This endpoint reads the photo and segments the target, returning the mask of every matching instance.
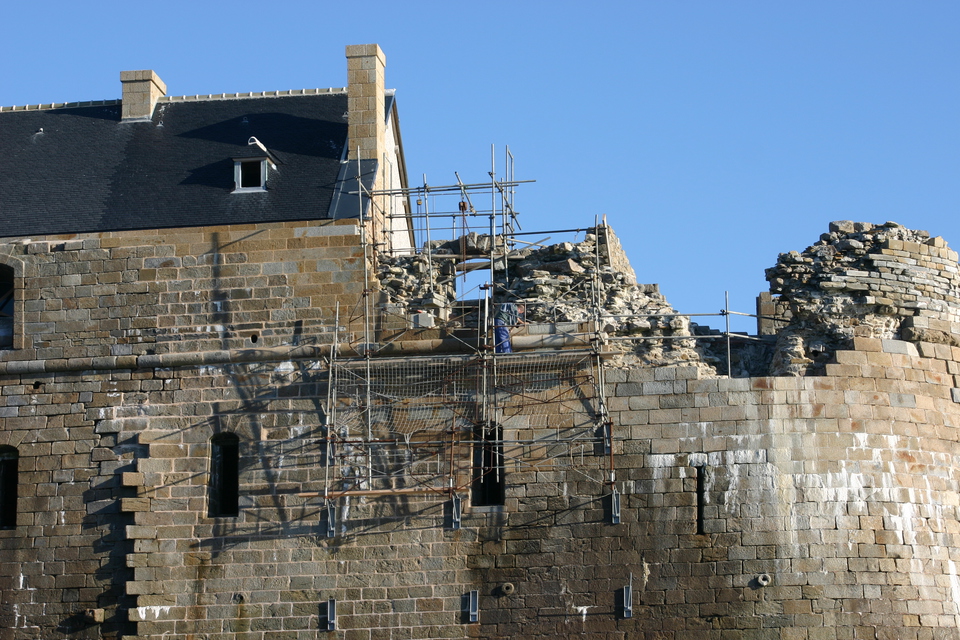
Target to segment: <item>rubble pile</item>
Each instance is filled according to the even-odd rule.
[[[688,364],[702,362],[694,338],[682,339],[692,334],[690,319],[678,315],[660,293],[657,285],[638,284],[618,241],[608,226],[601,226],[586,233],[582,241],[513,249],[494,261],[497,298],[526,303],[526,321],[532,323],[572,323],[598,321],[600,329],[612,337],[636,339],[616,342],[618,347],[630,351],[634,360],[653,365]],[[378,276],[389,303],[413,311],[454,302],[457,265],[465,260],[490,257],[491,239],[488,235],[470,234],[450,241],[431,241],[417,255],[382,259]],[[476,327],[476,314],[457,317],[453,322]]]
[[[381,255],[377,275],[385,301],[399,306],[408,311],[424,309],[449,307],[456,298],[455,280],[456,276],[454,259],[430,259],[426,253],[419,253],[415,255],[403,256],[395,256]]]
[[[956,327],[960,322],[960,273],[956,255],[941,238],[891,222],[880,225],[838,220],[812,247],[779,255],[776,265],[765,272],[773,297],[762,295],[766,315],[775,315],[783,319],[761,318],[761,334],[770,337],[738,346],[731,363],[733,375],[815,375],[823,372],[837,350],[852,348],[854,336],[938,342],[960,346]],[[381,256],[378,273],[382,301],[401,318],[427,318],[425,327],[476,328],[480,320],[479,303],[457,300],[457,274],[472,268],[489,269],[492,255],[496,301],[525,302],[527,322],[539,324],[594,322],[626,352],[631,363],[659,366],[694,363],[704,368],[704,375],[715,375],[713,364],[726,371],[726,346],[715,340],[696,341],[691,335],[711,333],[677,314],[654,285],[639,284],[619,241],[607,225],[588,230],[582,241],[508,248],[492,245],[501,239],[474,232],[456,239],[428,242],[417,255],[393,257]]]
[[[507,277],[503,285],[513,298],[527,302],[527,318],[537,322],[582,322],[594,320],[594,305],[599,308],[605,332],[620,335],[650,335],[657,333],[664,335],[689,335],[689,324],[685,318],[677,316],[656,285],[637,284],[634,274],[615,270],[597,249],[597,235],[589,232],[583,241],[578,243],[565,242],[536,249],[529,248],[514,252],[508,259]]]
[[[771,292],[779,295],[778,303],[787,305],[792,316],[786,327],[780,330],[770,375],[806,375],[820,373],[835,351],[852,347],[852,337],[900,338],[903,319],[910,317],[927,317],[956,322],[960,308],[960,278],[956,255],[940,237],[931,238],[926,231],[910,230],[892,221],[879,225],[841,221],[833,222],[817,243],[800,252],[781,253],[776,265],[765,272]]]
[[[490,255],[492,237],[484,234],[470,233],[453,240],[435,240],[426,242],[422,250],[414,255],[391,256],[386,254],[380,254],[377,276],[386,302],[400,306],[410,311],[448,308],[456,299],[456,288],[457,268],[459,261],[474,258],[484,258]]]

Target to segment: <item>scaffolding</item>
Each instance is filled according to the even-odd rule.
[[[493,357],[475,355],[376,359],[368,368],[365,361],[349,360],[330,363],[331,390],[327,406],[325,498],[329,500],[348,495],[375,495],[391,493],[460,494],[503,483],[503,468],[547,470],[595,451],[603,411],[596,354],[591,351],[562,351]],[[482,461],[483,449],[491,450],[495,459]],[[519,438],[520,431],[535,433],[533,438]]]
[[[402,216],[413,231],[417,248],[396,250],[363,232],[367,283],[375,281],[370,272],[382,258],[425,257],[426,299],[478,269],[489,274],[474,300],[466,300],[465,285],[458,290],[454,323],[461,328],[428,337],[410,322],[410,309],[374,302],[378,291],[368,285],[359,304],[342,319],[347,326],[362,326],[362,335],[345,331],[337,309],[337,334],[327,365],[329,383],[323,409],[323,490],[312,495],[325,499],[329,535],[335,535],[336,502],[344,497],[414,494],[442,496],[452,502],[452,526],[459,527],[462,501],[467,495],[474,506],[503,504],[506,471],[540,471],[581,466],[588,456],[600,458],[589,465],[604,472],[592,475],[611,498],[612,518],[620,519],[615,457],[617,436],[606,405],[605,364],[618,341],[726,339],[730,367],[730,315],[757,316],[724,310],[714,314],[656,314],[659,319],[705,315],[726,317],[726,332],[705,335],[607,336],[600,330],[605,318],[600,270],[611,257],[600,249],[608,240],[605,220],[588,229],[523,232],[518,222],[516,187],[533,181],[515,179],[513,155],[505,149],[505,178],[497,178],[493,150],[488,182],[465,184],[457,173],[455,185],[430,186],[425,177],[420,187],[364,192],[373,204],[377,195],[414,199],[417,205],[406,213],[379,212],[393,230],[393,216]],[[519,247],[539,247],[555,233],[595,233],[592,275],[566,294],[587,308],[581,322],[552,322],[529,343],[535,348],[512,354],[499,354],[494,347],[492,315],[496,305],[506,300],[508,263]],[[530,243],[520,237],[545,234],[549,236]],[[434,265],[454,263],[439,276]],[[489,208],[477,208],[485,195],[489,195]],[[437,205],[454,200],[454,207]]]

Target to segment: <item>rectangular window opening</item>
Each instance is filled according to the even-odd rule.
[[[239,515],[239,439],[233,434],[225,433],[216,435],[211,441],[211,469],[209,515],[213,517],[235,517]]]
[[[263,158],[255,159],[234,159],[235,192],[254,192],[266,190],[266,185],[268,169],[267,168],[268,160]]]
[[[18,451],[12,447],[0,447],[0,529],[14,529],[17,525],[18,475]]]
[[[253,188],[262,187],[261,176],[261,169],[262,161],[257,161],[253,162],[249,161],[240,163],[240,188]]]
[[[706,470],[705,466],[695,466],[696,490],[696,533],[699,535],[705,533],[705,515],[706,493],[705,484]]]
[[[471,505],[476,506],[504,506],[505,494],[505,489],[503,459],[502,427],[498,425],[476,425],[474,433],[473,464],[473,478],[471,490]]]

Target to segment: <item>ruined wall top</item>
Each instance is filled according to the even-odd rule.
[[[799,375],[819,372],[837,349],[851,348],[853,336],[882,339],[901,338],[906,319],[927,318],[948,323],[960,321],[960,270],[957,263],[957,253],[949,249],[941,237],[931,237],[927,231],[912,230],[893,222],[876,225],[860,222],[835,221],[816,243],[804,250],[780,254],[776,265],[766,271],[771,293],[780,295],[776,302],[789,318],[788,324],[779,331],[777,351],[771,371],[775,375]]]

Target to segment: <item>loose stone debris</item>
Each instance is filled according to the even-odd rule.
[[[731,363],[733,375],[820,375],[837,350],[851,348],[853,337],[893,338],[949,344],[956,340],[950,330],[939,330],[919,321],[903,322],[907,318],[931,318],[947,322],[959,322],[960,284],[956,255],[941,238],[891,222],[880,225],[848,221],[833,222],[817,243],[804,250],[780,254],[775,266],[766,271],[771,293],[761,295],[764,312],[783,319],[763,318],[760,322],[761,341],[736,343]],[[677,314],[655,284],[640,284],[614,233],[606,224],[587,230],[582,241],[514,248],[494,261],[496,299],[526,303],[526,319],[533,323],[593,323],[625,353],[622,363],[658,366],[695,365],[703,377],[727,373],[725,343],[721,340],[694,340],[693,335],[720,334]],[[475,329],[480,321],[478,302],[457,310],[457,280],[460,273],[471,268],[490,269],[491,236],[473,233],[451,240],[429,241],[417,255],[381,258],[378,273],[384,301],[405,317],[426,316],[432,326]]]
[[[887,339],[898,338],[920,340],[920,335],[914,327],[903,336],[904,318],[925,317],[955,322],[960,282],[956,253],[949,250],[941,237],[930,237],[929,232],[908,229],[894,222],[876,226],[869,223],[838,221],[832,223],[817,243],[800,252],[781,253],[776,265],[765,272],[772,293],[780,295],[774,302],[791,319],[779,332],[771,366],[770,375],[819,375],[837,350],[851,348],[854,336]],[[948,333],[933,335],[926,329],[924,342],[951,340]]]
[[[533,323],[580,323],[597,322],[601,331],[613,338],[634,338],[617,344],[628,353],[623,364],[640,363],[659,366],[702,364],[706,374],[715,375],[715,371],[705,362],[694,339],[682,339],[692,334],[690,319],[677,314],[654,284],[638,284],[634,273],[612,230],[606,226],[588,229],[581,242],[565,242],[539,247],[515,248],[494,263],[495,285],[498,299],[526,303],[526,320]],[[479,314],[447,314],[440,310],[453,306],[456,299],[457,268],[470,260],[482,260],[489,256],[491,241],[488,235],[470,234],[451,241],[428,242],[416,256],[382,257],[378,276],[389,303],[403,309],[409,314],[427,310],[454,326],[477,327]],[[488,262],[477,263],[489,270]]]

